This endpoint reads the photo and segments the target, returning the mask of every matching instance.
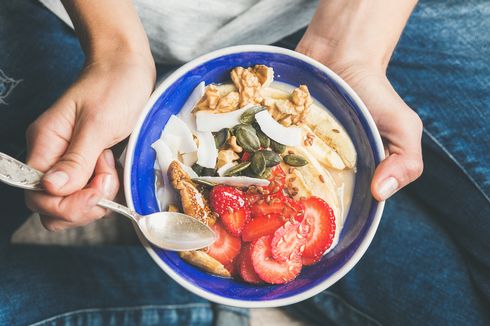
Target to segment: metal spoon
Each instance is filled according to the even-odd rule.
[[[200,249],[211,245],[216,239],[214,232],[205,224],[190,216],[181,213],[171,212],[161,212],[143,216],[120,204],[102,198],[97,205],[118,213],[128,218],[137,224],[141,232],[145,238],[158,247],[169,250],[178,251],[187,251]],[[43,176],[43,173],[5,154],[0,152],[0,181],[12,186],[34,191],[44,191],[40,182]]]

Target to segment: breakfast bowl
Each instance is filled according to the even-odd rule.
[[[378,202],[371,196],[370,185],[376,167],[384,157],[384,150],[379,133],[370,114],[358,96],[340,77],[323,65],[308,57],[293,51],[272,46],[254,45],[245,45],[221,49],[200,57],[184,65],[158,84],[141,115],[130,138],[125,161],[124,186],[128,206],[141,214],[150,214],[160,210],[155,184],[156,180],[155,169],[156,155],[152,146],[160,137],[167,122],[173,114],[178,114],[197,86],[203,82],[207,85],[229,82],[231,70],[236,67],[248,67],[263,65],[273,68],[275,81],[294,87],[304,84],[308,85],[311,96],[319,105],[328,109],[329,113],[338,121],[350,138],[357,154],[357,160],[353,175],[351,203],[345,213],[345,219],[335,247],[313,265],[304,267],[295,279],[285,284],[249,284],[236,279],[222,277],[210,274],[181,259],[178,253],[159,249],[140,237],[140,241],[157,265],[184,288],[213,302],[240,307],[274,307],[292,304],[309,298],[331,286],[349,272],[365,253],[374,236],[382,214],[384,202]]]

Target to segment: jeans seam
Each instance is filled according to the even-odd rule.
[[[381,325],[382,326],[382,323],[378,321],[378,320],[364,312],[358,309],[351,304],[344,298],[343,297],[328,290],[323,291],[325,294],[330,296],[335,299],[342,302],[342,304],[355,313],[364,317],[377,325]]]
[[[178,309],[201,308],[210,307],[209,303],[189,303],[191,304],[171,305],[149,305],[135,306],[121,307],[99,308],[91,308],[75,310],[53,316],[43,320],[30,324],[30,326],[39,326],[49,322],[55,321],[59,319],[71,316],[78,314],[84,314],[102,312],[122,312],[154,309],[159,310]]]
[[[426,129],[424,128],[423,132],[433,141],[434,141],[436,145],[440,147],[440,148],[456,165],[468,178],[470,181],[484,197],[489,204],[490,202],[490,198],[476,181],[464,167],[450,152],[442,143],[437,140],[437,138]]]

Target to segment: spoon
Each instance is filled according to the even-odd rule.
[[[144,237],[153,244],[163,249],[177,251],[187,251],[200,249],[210,245],[217,239],[214,233],[208,226],[191,216],[175,212],[160,212],[142,216],[125,206],[102,198],[97,205],[118,213],[128,218],[136,223]],[[43,173],[5,154],[0,152],[0,181],[11,186],[33,191],[44,191],[41,182]]]

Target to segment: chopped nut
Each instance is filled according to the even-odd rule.
[[[263,88],[264,87],[268,87],[271,83],[272,82],[274,77],[274,73],[273,68],[265,66],[266,65],[256,65],[253,69],[253,71],[257,77]]]
[[[238,90],[240,97],[239,106],[242,107],[248,104],[260,104],[263,100],[260,91],[261,88],[269,85],[273,78],[273,69],[262,65],[258,65],[250,68],[237,67],[231,71],[231,78]]]
[[[217,166],[218,170],[220,168],[224,165],[228,163],[232,162],[239,159],[239,156],[231,149],[227,149],[219,151],[217,161]]]
[[[325,180],[323,175],[319,175],[319,178],[322,183],[325,183]]]
[[[243,151],[242,147],[241,147],[237,144],[237,140],[235,136],[231,136],[228,140],[228,144],[229,144],[231,150],[232,150],[236,153],[241,153]]]
[[[179,212],[179,208],[175,205],[171,204],[169,204],[168,208],[168,212]]]
[[[221,98],[218,103],[216,107],[216,111],[219,113],[224,113],[228,112],[233,111],[238,108],[239,100],[239,93],[237,92],[230,92],[230,93]]]
[[[217,87],[216,86],[211,84],[212,85],[207,86],[203,97],[200,101],[196,106],[193,111],[194,112],[202,110],[212,110],[216,109],[220,99],[220,98]]]

